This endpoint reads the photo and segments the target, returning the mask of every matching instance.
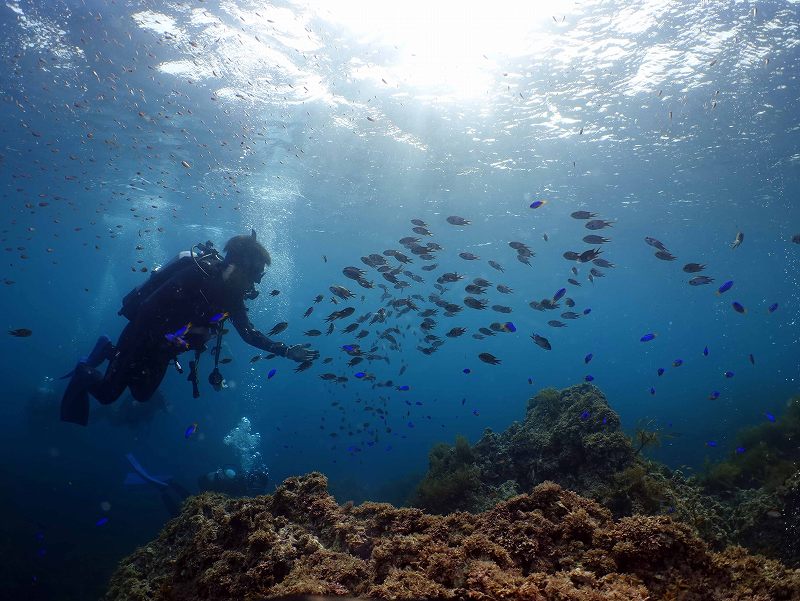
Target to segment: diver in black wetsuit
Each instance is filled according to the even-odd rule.
[[[196,356],[191,368],[196,387],[196,360],[211,337],[220,335],[225,320],[230,319],[242,339],[247,343],[264,351],[299,362],[314,361],[320,353],[301,344],[290,346],[271,340],[255,328],[248,317],[244,300],[256,298],[255,284],[259,283],[271,261],[269,253],[257,240],[254,230],[251,235],[235,236],[226,243],[224,260],[210,243],[200,247],[203,254],[198,256],[192,251],[151,274],[148,281],[128,294],[119,313],[129,319],[115,347],[106,336],[100,337],[90,355],[77,364],[61,402],[61,420],[86,425],[88,421],[90,394],[103,404],[113,403],[127,387],[136,401],[148,401],[159,386],[169,365],[182,351],[195,350]],[[222,380],[216,367],[209,380],[216,389],[220,387]],[[107,358],[109,363],[104,376],[96,368]],[[220,340],[218,336],[217,360]]]

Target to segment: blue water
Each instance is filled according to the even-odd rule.
[[[151,490],[123,486],[130,451],[155,474],[171,475],[193,490],[199,475],[239,460],[222,438],[246,415],[261,435],[260,451],[273,481],[312,470],[324,471],[341,498],[401,500],[425,469],[428,448],[462,433],[474,442],[486,428],[501,430],[524,416],[525,400],[543,387],[567,387],[592,375],[629,431],[644,419],[681,434],[653,454],[671,466],[694,470],[729,453],[737,430],[780,414],[800,378],[798,281],[800,246],[790,241],[800,230],[799,6],[794,2],[609,2],[494,3],[480,15],[455,4],[359,8],[350,3],[8,1],[0,7],[0,191],[3,205],[0,304],[7,329],[30,328],[31,337],[0,337],[5,400],[0,406],[3,528],[0,579],[17,597],[51,599],[97,598],[118,559],[155,536],[169,515]],[[282,342],[309,342],[333,362],[297,374],[285,359],[248,363],[257,352],[231,334],[224,341],[226,389],[215,393],[205,382],[211,360],[201,366],[201,397],[194,400],[185,377],[169,371],[161,388],[168,409],[130,426],[110,423],[111,408],[93,404],[89,428],[58,423],[57,404],[65,384],[59,380],[104,332],[115,339],[126,322],[116,314],[122,296],[180,251],[209,238],[219,245],[253,227],[274,258],[249,315],[263,331],[288,320]],[[449,270],[466,276],[443,297],[461,304],[464,286],[477,276],[513,287],[511,296],[487,290],[488,303],[511,306],[511,314],[465,308],[456,317],[433,316],[444,345],[430,356],[419,352],[422,319],[413,312],[367,329],[384,360],[348,367],[340,346],[354,341],[353,335],[303,337],[334,309],[327,287],[344,284],[355,293],[353,318],[381,308],[381,288],[363,289],[341,274],[344,266],[357,266],[399,298],[420,293],[427,309],[435,278]],[[415,218],[426,222],[439,245],[436,271],[424,272],[419,257],[408,268],[426,280],[396,291],[359,257],[400,247]],[[602,256],[616,265],[591,284],[588,267],[564,260],[562,252],[591,248],[580,239],[589,233],[608,236]],[[546,325],[562,311],[534,312],[527,303],[551,296],[564,285],[582,317],[559,329]],[[681,268],[687,262],[705,263],[714,284],[692,287]],[[479,327],[511,320],[518,331],[480,340],[470,337]],[[614,225],[593,233],[569,213],[587,209]],[[656,259],[644,236],[657,237],[678,259],[670,263]],[[522,241],[536,253],[530,268],[518,262],[509,241]],[[400,351],[392,351],[375,333],[400,327]],[[381,388],[353,377],[359,369],[395,384]],[[350,377],[344,387],[318,378],[326,371]],[[551,352],[532,344],[534,331],[550,339]],[[309,318],[301,317],[318,293],[326,296]],[[457,340],[443,334],[456,325],[469,331]],[[363,407],[386,407],[386,424]],[[470,226],[448,225],[449,215],[465,216]],[[502,360],[498,366],[479,361],[485,351]],[[576,264],[580,288],[565,283]],[[727,279],[736,282],[723,296],[714,292]],[[740,248],[730,247],[738,230],[746,235]],[[457,256],[466,250],[481,257],[471,263]],[[187,440],[183,431],[196,421],[199,431]],[[734,312],[731,301],[743,303],[748,313]],[[487,265],[490,258],[504,266],[502,274]]]

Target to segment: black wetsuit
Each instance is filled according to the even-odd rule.
[[[151,397],[160,384],[171,361],[181,353],[189,350],[202,349],[220,326],[209,323],[213,316],[228,312],[231,323],[245,342],[264,351],[282,356],[287,355],[287,345],[271,340],[255,328],[249,319],[244,302],[244,291],[234,289],[233,285],[222,278],[225,266],[222,262],[206,263],[200,266],[192,257],[183,257],[162,273],[154,272],[146,283],[134,292],[139,296],[135,311],[127,312],[125,306],[121,312],[131,320],[122,332],[104,376],[94,369],[89,391],[101,404],[113,403],[128,387],[135,400],[146,401]],[[180,337],[188,346],[167,339],[167,335],[177,332],[188,324],[192,326]]]

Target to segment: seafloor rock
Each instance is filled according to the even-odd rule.
[[[642,457],[640,451],[648,445],[658,443],[659,431],[637,430],[635,444],[622,432],[619,417],[611,408],[601,390],[587,383],[561,390],[545,389],[529,400],[525,418],[499,434],[488,429],[473,447],[462,437],[458,437],[454,446],[438,444],[430,451],[429,468],[411,500],[413,505],[435,513],[458,511],[481,512],[544,481],[551,481],[597,501],[618,517],[640,514],[651,515],[666,514],[691,527],[707,542],[719,550],[736,541],[730,519],[730,509],[703,491],[701,486],[680,473]]]
[[[608,509],[548,481],[479,515],[462,512],[444,516],[424,514],[420,509],[398,509],[386,504],[338,505],[328,493],[325,476],[315,473],[287,480],[270,496],[235,499],[208,493],[189,499],[179,517],[169,522],[157,540],[124,559],[112,579],[105,601],[253,600],[293,594],[336,595],[392,599],[513,599],[574,601],[679,599],[776,601],[800,598],[800,571],[789,570],[778,562],[748,555],[739,547],[715,554],[689,528],[666,517],[633,516],[615,521]]]
[[[621,430],[619,417],[610,407],[603,393],[595,386],[584,384],[561,390],[545,389],[529,400],[525,418],[522,422],[515,422],[501,434],[487,429],[481,439],[471,448],[465,439],[457,439],[456,446],[438,445],[430,452],[430,469],[414,494],[413,504],[433,512],[446,513],[456,510],[479,511],[487,509],[502,499],[547,480],[554,481],[566,488],[597,499],[610,496],[609,487],[615,475],[636,464],[637,458],[630,440]]]
[[[728,502],[736,541],[754,552],[777,558],[786,564],[795,567],[800,566],[800,471],[798,471],[775,490],[764,488],[739,490]]]

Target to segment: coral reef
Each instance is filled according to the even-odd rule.
[[[797,566],[799,557],[791,542],[800,531],[791,519],[798,513],[784,510],[784,497],[795,499],[785,486],[757,491],[739,491],[733,478],[721,496],[719,487],[705,485],[644,457],[643,450],[658,445],[665,434],[646,422],[639,424],[631,440],[620,430],[620,421],[599,389],[587,383],[562,390],[545,389],[529,400],[524,421],[514,423],[502,434],[487,430],[472,448],[462,437],[452,447],[440,443],[430,452],[430,468],[410,502],[426,511],[443,514],[455,511],[482,512],[548,479],[600,503],[618,517],[637,515],[667,515],[688,526],[717,551],[731,544],[742,544],[753,550]],[[749,482],[758,469],[761,484],[780,481],[793,465],[789,441],[800,437],[800,411],[773,423],[745,432],[743,444],[768,439],[781,449],[768,452],[781,460],[776,466],[769,465],[759,445],[751,444],[760,466],[747,469]],[[737,454],[730,462],[714,468],[718,485],[721,471],[734,469],[738,475],[749,460]]]
[[[800,571],[789,570],[778,562],[748,555],[738,547],[716,554],[687,527],[666,516],[630,516],[615,521],[609,509],[551,482],[541,483],[529,493],[513,497],[480,514],[461,512],[444,516],[427,514],[420,510],[375,503],[338,505],[328,492],[325,476],[315,473],[287,480],[270,496],[234,499],[208,492],[187,501],[180,516],[168,524],[157,539],[125,559],[111,580],[105,601],[252,600],[298,594],[391,598],[542,600],[576,601],[625,600],[786,600],[800,598]]]
[[[732,452],[727,460],[709,466],[702,483],[711,491],[724,496],[726,493],[735,494],[738,489],[763,488],[769,491],[775,491],[800,469],[800,446],[797,441],[800,440],[800,395],[789,400],[785,412],[776,421],[773,415],[772,420],[757,426],[743,430],[736,437],[736,451]]]
[[[501,434],[487,429],[473,448],[462,438],[457,439],[455,447],[439,444],[430,452],[430,468],[411,501],[414,505],[436,514],[462,510],[477,512],[487,510],[497,503],[547,480],[599,501],[619,517],[636,513],[665,513],[680,502],[675,487],[680,479],[641,456],[643,448],[659,443],[660,434],[657,430],[640,427],[637,431],[635,444],[621,431],[619,417],[610,407],[603,393],[595,386],[583,384],[562,390],[544,389],[528,401],[525,420],[514,423]]]

